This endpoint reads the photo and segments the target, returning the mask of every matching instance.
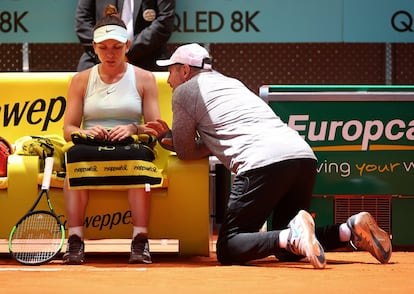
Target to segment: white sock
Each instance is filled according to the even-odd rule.
[[[74,235],[78,235],[81,239],[82,240],[84,239],[83,228],[83,226],[78,226],[74,227],[69,227],[68,230],[68,234],[69,236]]]
[[[344,223],[340,225],[339,230],[339,238],[341,242],[345,242],[350,241],[351,235],[351,231],[347,225],[348,224]]]
[[[147,234],[147,227],[143,227],[135,226],[133,228],[133,234],[132,238],[136,238],[134,237],[140,233]]]
[[[290,231],[290,229],[285,229],[281,231],[280,230],[279,237],[279,248],[286,248],[287,246],[287,242]]]

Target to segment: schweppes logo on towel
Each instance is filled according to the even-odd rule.
[[[163,177],[162,174],[152,162],[140,160],[120,160],[118,161],[87,161],[68,163],[67,166],[67,172],[69,179],[70,188],[112,188],[110,187],[119,188],[120,186],[137,187],[145,187],[145,184],[149,184],[152,186],[162,186]]]
[[[149,184],[153,187],[161,187],[163,183],[163,177],[162,173],[153,162],[153,154],[148,153],[149,149],[145,148],[138,149],[121,146],[116,147],[112,146],[99,156],[102,151],[96,151],[102,146],[94,146],[79,144],[75,144],[72,148],[68,150],[66,157],[66,170],[69,181],[69,184],[72,189],[81,189],[94,188],[111,189],[144,187]]]

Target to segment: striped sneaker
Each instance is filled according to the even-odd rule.
[[[288,237],[287,250],[292,253],[299,255],[306,256],[314,268],[321,269],[325,267],[326,263],[324,251],[322,247],[317,239],[315,235],[315,226],[314,221],[312,217],[307,211],[301,210],[290,222],[288,226],[290,228],[290,232]]]
[[[391,257],[392,251],[392,246],[389,234],[380,228],[377,224],[375,220],[372,215],[367,212],[362,212],[348,218],[347,222],[346,222],[351,231],[351,239],[350,244],[357,250],[365,250],[371,253],[379,262],[383,263],[387,263]]]

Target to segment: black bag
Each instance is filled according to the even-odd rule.
[[[149,184],[154,187],[162,186],[163,178],[162,172],[151,162],[156,158],[152,146],[156,144],[156,139],[150,136],[143,137],[139,136],[128,138],[128,140],[123,142],[99,141],[92,137],[82,134],[76,133],[72,135],[74,145],[66,152],[66,171],[69,181],[69,186],[73,189],[84,189],[88,188],[103,189],[112,189],[125,188],[144,187]],[[146,140],[145,144],[142,139]]]

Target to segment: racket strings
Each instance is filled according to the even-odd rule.
[[[44,262],[54,257],[61,246],[62,242],[62,234],[60,225],[57,221],[54,216],[46,213],[34,213],[25,218],[17,227],[12,239],[12,251],[16,259],[22,262],[36,264]]]

